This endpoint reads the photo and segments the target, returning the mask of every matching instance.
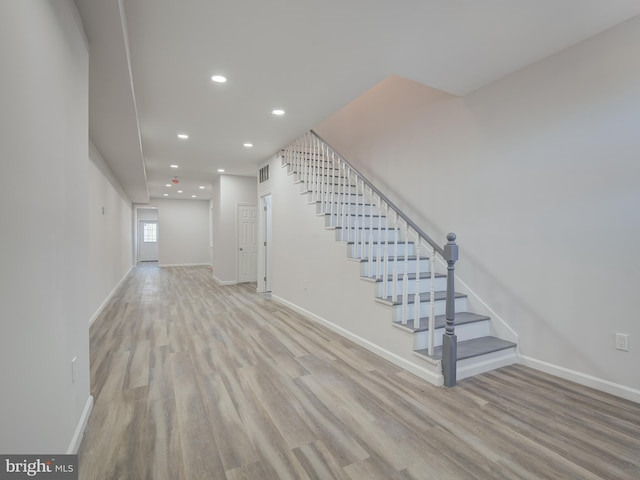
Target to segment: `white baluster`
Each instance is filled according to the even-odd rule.
[[[420,245],[421,239],[416,231],[416,241],[415,245],[416,253],[416,271],[414,305],[414,328],[418,328],[420,325]]]
[[[405,223],[405,232],[404,230],[405,243],[404,260],[403,265],[404,271],[403,275],[402,296],[402,302],[401,317],[402,323],[406,325],[408,321],[408,241],[409,235],[408,224]]]
[[[399,213],[395,212],[394,231],[394,259],[392,273],[392,298],[395,300],[398,294],[398,267],[398,252],[399,238],[397,238],[398,214]],[[386,220],[389,222],[389,219]]]
[[[322,200],[321,207],[322,213],[326,213],[327,209],[327,186],[328,188],[327,179],[327,172],[325,158],[325,147],[318,140],[318,144],[320,152],[320,193]]]
[[[378,201],[376,202],[376,206],[375,210],[378,216],[378,222],[376,250],[376,278],[381,278],[382,270],[381,245],[382,234],[380,226],[381,226],[380,221],[381,216],[380,207],[380,199],[378,196]],[[372,215],[372,231],[375,226],[375,220]],[[373,197],[373,190],[372,192],[372,199]]]
[[[368,215],[370,219],[368,223],[369,227],[368,234],[368,254],[369,262],[370,266],[369,277],[373,278],[376,274],[374,272],[374,263],[375,257],[374,259],[373,240],[373,231],[372,227],[373,223],[373,209],[370,207]],[[372,200],[372,189],[370,193],[371,193],[370,197]]]
[[[339,194],[339,190],[333,182],[331,181],[328,195],[329,195],[328,201],[329,205],[330,225],[335,227],[338,224],[335,220],[335,215],[338,210]],[[332,158],[329,168],[333,171],[335,160]]]
[[[430,296],[429,319],[428,351],[428,355],[434,355],[435,320],[435,257],[436,253],[435,248],[431,247],[430,264],[429,262],[430,270]]]
[[[385,240],[383,254],[383,273],[382,271],[383,287],[384,296],[386,299],[389,295],[388,287],[389,261],[389,244],[388,240],[389,232],[389,225],[388,218],[389,208],[387,204],[385,204],[385,218],[386,220],[384,228],[384,234]],[[382,217],[380,217],[380,227],[382,224]],[[394,297],[391,301],[395,301]]]

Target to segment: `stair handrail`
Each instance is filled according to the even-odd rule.
[[[338,152],[325,140],[312,129],[309,131],[323,143],[328,150],[330,150],[356,174],[366,185],[400,217],[408,225],[421,237],[425,240],[445,259],[445,250],[439,245],[414,222],[410,218],[373,184],[356,168]]]

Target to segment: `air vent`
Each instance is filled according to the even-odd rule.
[[[259,183],[263,183],[269,180],[269,165],[267,164],[259,170]]]

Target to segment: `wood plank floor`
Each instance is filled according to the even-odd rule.
[[[640,479],[640,405],[552,377],[519,365],[461,381],[455,389],[436,388],[254,291],[255,285],[219,286],[213,281],[208,268],[139,266],[134,270],[91,328],[91,379],[95,404],[79,453],[80,479],[216,479],[521,479]]]

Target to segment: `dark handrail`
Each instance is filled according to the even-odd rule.
[[[322,142],[330,150],[342,160],[351,170],[355,172],[372,191],[383,201],[394,210],[396,214],[402,218],[419,236],[423,238],[445,259],[445,254],[444,249],[437,244],[433,239],[422,230],[410,219],[390,200],[352,165],[338,152],[333,148],[320,136],[313,130],[310,130],[311,133]]]

